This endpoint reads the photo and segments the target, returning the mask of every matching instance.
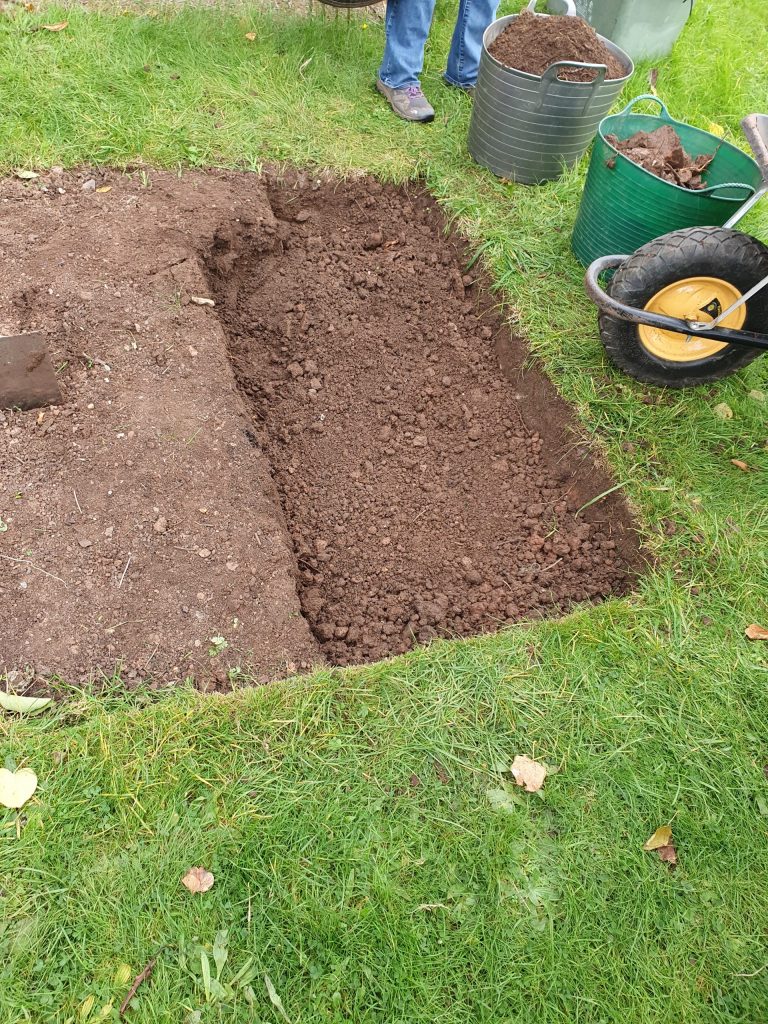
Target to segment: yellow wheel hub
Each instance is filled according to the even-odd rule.
[[[645,306],[645,310],[690,321],[709,322],[739,299],[742,293],[733,285],[723,279],[708,277],[691,277],[670,284],[655,294]],[[716,341],[701,335],[685,335],[640,324],[637,331],[642,345],[654,356],[671,362],[689,362],[708,358],[727,346],[727,343]],[[719,326],[740,330],[746,318],[746,304],[735,310]]]

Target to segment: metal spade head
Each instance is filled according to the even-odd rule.
[[[24,335],[0,337],[0,408],[17,408],[25,410],[42,406],[61,403],[61,394],[44,337],[39,332]]]

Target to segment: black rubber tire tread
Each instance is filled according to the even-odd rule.
[[[655,239],[638,249],[614,274],[609,287],[611,296],[626,304],[642,309],[659,290],[675,281],[694,276],[718,277],[734,285],[743,294],[768,274],[768,247],[755,238],[735,230],[718,227],[697,227],[674,231]],[[731,344],[705,359],[693,362],[674,362],[660,359],[648,351],[640,341],[637,325],[601,313],[599,319],[601,339],[607,353],[616,366],[638,381],[666,387],[682,388],[719,380],[746,366],[761,354],[760,350]],[[768,327],[768,286],[748,301],[744,330],[764,333]]]

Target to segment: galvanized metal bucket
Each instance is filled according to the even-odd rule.
[[[605,38],[599,37],[628,70],[622,78],[606,80],[606,66],[568,61],[554,63],[540,76],[505,67],[489,53],[489,46],[518,16],[512,15],[497,20],[485,31],[468,139],[468,149],[474,160],[502,177],[529,184],[538,183],[556,178],[583,155],[595,135],[599,122],[610,109],[634,67],[626,53]],[[574,68],[595,68],[596,80],[587,83],[559,80],[558,75],[563,69]],[[535,14],[536,0],[532,0],[527,9]]]

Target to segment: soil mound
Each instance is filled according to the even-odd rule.
[[[494,58],[507,67],[539,76],[554,63],[564,60],[603,64],[608,68],[606,77],[610,79],[623,78],[629,70],[601,41],[592,27],[581,18],[568,16],[541,16],[524,10],[490,45],[489,51]],[[559,79],[577,82],[593,82],[597,73],[589,69],[568,69],[560,72]]]

